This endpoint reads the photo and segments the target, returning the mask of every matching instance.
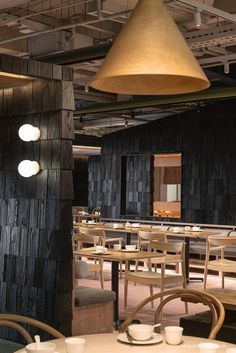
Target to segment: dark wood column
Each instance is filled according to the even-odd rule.
[[[67,335],[71,335],[72,304],[72,255],[71,242],[73,185],[72,176],[73,163],[72,150],[72,140],[74,136],[72,111],[74,107],[74,102],[72,80],[72,72],[70,68],[63,68],[48,64],[8,57],[4,55],[0,57],[0,70],[33,76],[34,80],[22,87],[11,88],[0,90],[0,298],[0,311],[25,315],[47,322]],[[29,123],[40,128],[41,132],[40,140],[33,142],[22,142],[18,136],[18,128],[25,123]],[[38,175],[28,178],[24,178],[18,174],[17,167],[20,161],[25,159],[35,160],[39,162],[41,169]]]

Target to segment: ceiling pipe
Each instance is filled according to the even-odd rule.
[[[113,14],[106,16],[105,16],[101,19],[96,18],[96,19],[91,20],[87,20],[82,22],[70,24],[61,25],[50,29],[40,31],[19,36],[3,40],[0,41],[0,45],[9,43],[24,39],[41,35],[58,31],[65,30],[95,23],[107,20],[113,19],[113,18],[125,15],[133,11],[131,10],[128,10]]]
[[[68,4],[61,5],[57,6],[55,6],[52,8],[47,9],[32,13],[23,16],[17,17],[16,22],[21,20],[30,18],[44,14],[51,12],[53,12],[64,9],[76,6],[77,5],[86,4],[90,2],[92,2],[95,0],[80,0],[80,1]],[[9,23],[13,22],[12,18],[11,20],[4,22],[4,24],[1,24],[0,27],[7,25]],[[17,16],[17,13],[13,13],[10,15],[15,15]],[[33,4],[32,6],[34,6]]]
[[[218,99],[229,98],[236,97],[236,87],[230,87],[228,88],[215,88],[206,90],[206,91],[194,93],[178,95],[166,96],[161,96],[152,98],[144,99],[140,98],[139,100],[125,101],[107,104],[99,104],[91,106],[78,109],[74,112],[74,116],[84,114],[91,114],[95,113],[116,111],[130,109],[150,107],[156,106],[160,106],[169,104],[184,103],[198,101],[204,101]]]
[[[95,46],[81,48],[68,51],[60,53],[44,55],[35,57],[33,58],[35,59],[46,62],[61,65],[70,65],[82,62],[91,60],[95,60],[104,58],[112,46],[112,43],[105,43],[107,44],[103,44]]]

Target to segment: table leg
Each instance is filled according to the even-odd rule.
[[[185,237],[185,269],[187,285],[190,281],[203,281],[203,278],[201,277],[189,277],[189,253],[190,243],[190,239],[189,237]]]
[[[114,291],[116,294],[116,299],[114,302],[114,307],[113,305],[114,311],[114,321],[115,327],[118,327],[119,325],[119,262],[115,261],[112,261],[111,268],[112,266],[112,279],[111,283],[112,291]]]

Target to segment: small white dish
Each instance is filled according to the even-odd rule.
[[[210,342],[203,342],[198,344],[198,351],[201,353],[216,353],[217,351],[220,347],[218,344]]]
[[[126,333],[122,333],[117,336],[117,340],[121,342],[136,345],[150,345],[160,343],[164,340],[160,334],[154,333],[153,334],[152,338],[151,338],[148,340],[143,341],[137,340],[132,339],[132,341],[131,343],[127,337]]]
[[[112,253],[110,252],[106,252],[108,251],[104,252],[100,252],[102,251],[96,252],[98,251],[93,251],[92,254],[97,255],[109,255]]]
[[[140,250],[138,249],[129,249],[131,250],[127,249],[123,249],[120,251],[125,252],[137,252]]]

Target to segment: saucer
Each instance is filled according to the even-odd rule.
[[[124,333],[117,335],[117,340],[121,342],[136,345],[150,345],[160,343],[163,341],[163,337],[159,334],[155,333],[153,333],[153,337],[147,340],[134,340],[133,338],[132,342],[130,342],[125,333]]]
[[[23,353],[27,353],[27,351],[25,350],[23,351],[21,352]],[[54,353],[60,353],[58,351],[54,351]],[[45,350],[45,352],[46,352],[46,351]]]
[[[204,230],[201,229],[197,230],[193,230],[192,228],[191,232],[202,232]]]
[[[120,251],[125,252],[137,252],[140,250],[138,249],[130,249],[132,250],[127,249],[123,249]]]
[[[112,253],[108,252],[99,252],[93,251],[92,254],[101,255],[109,255]]]

